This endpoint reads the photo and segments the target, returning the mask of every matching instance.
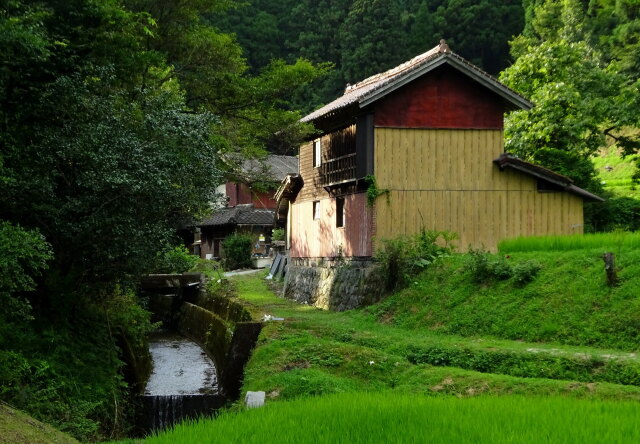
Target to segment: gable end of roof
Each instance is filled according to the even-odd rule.
[[[350,107],[363,108],[373,103],[427,73],[444,64],[451,66],[494,93],[514,107],[527,110],[533,108],[533,103],[500,82],[494,77],[449,49],[445,42],[441,41],[440,45],[404,63],[382,73],[371,76],[353,85],[348,85],[343,95],[322,107],[302,118],[301,122],[312,122],[323,117],[327,117]]]

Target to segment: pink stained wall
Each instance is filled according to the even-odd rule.
[[[320,200],[320,220],[313,220],[313,200],[302,201],[292,204],[291,225],[290,229],[292,234],[290,252],[291,257],[313,258],[338,256],[341,247],[343,257],[367,257],[372,255],[373,210],[366,204],[366,193],[345,195],[345,225],[340,228],[336,227],[336,198],[325,198]]]

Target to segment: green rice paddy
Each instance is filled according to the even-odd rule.
[[[276,403],[257,409],[239,412],[224,413],[214,420],[206,419],[181,424],[171,430],[146,440],[147,444],[212,443],[317,443],[448,443],[488,443],[640,443],[640,403],[577,400],[565,398],[546,398],[513,396],[464,398],[400,395],[382,392],[378,393],[354,393],[305,398]]]
[[[640,232],[629,233],[629,232],[616,231],[616,232],[603,233],[581,234],[566,236],[542,236],[522,237],[511,239],[507,239],[500,242],[498,248],[501,253],[506,253],[540,251],[563,251],[593,249],[600,249],[608,251],[616,252],[622,249],[635,249],[640,248]]]

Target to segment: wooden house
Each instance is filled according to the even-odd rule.
[[[298,158],[292,156],[270,155],[263,160],[252,160],[244,162],[239,172],[231,175],[223,186],[219,189],[219,193],[224,196],[225,206],[213,209],[210,216],[195,224],[196,233],[193,239],[192,251],[204,259],[216,259],[222,256],[222,242],[228,236],[236,232],[251,234],[256,240],[253,251],[255,256],[265,256],[269,253],[268,248],[268,243],[274,224],[274,217],[276,205],[274,193],[282,179],[288,175],[298,171]]]
[[[526,235],[583,233],[583,201],[603,199],[573,185],[568,178],[504,153],[503,116],[507,111],[532,108],[533,104],[451,50],[442,40],[439,45],[401,65],[347,87],[343,95],[302,119],[315,125],[321,135],[299,147],[299,174],[289,176],[280,189],[279,217],[289,217],[289,251],[294,264],[304,265],[304,260],[340,257],[365,259],[373,256],[378,240],[419,232],[423,228],[458,233],[458,249],[465,250],[470,246],[495,250],[500,239]],[[372,204],[367,200],[368,176],[374,176],[378,190],[386,190]]]

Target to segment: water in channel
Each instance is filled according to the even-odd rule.
[[[150,351],[153,361],[153,370],[147,383],[145,393],[142,398],[144,417],[143,426],[146,431],[161,430],[170,426],[186,418],[191,418],[212,413],[224,403],[224,398],[219,393],[217,373],[214,363],[199,345],[189,339],[182,336],[173,334],[166,335],[152,337],[150,341]]]

